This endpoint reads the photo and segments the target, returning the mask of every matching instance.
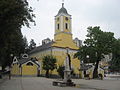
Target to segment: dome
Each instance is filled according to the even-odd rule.
[[[64,9],[64,3],[62,3],[62,7],[58,12],[57,16],[61,14],[69,15],[66,9],[65,7]]]
[[[67,14],[68,14],[66,9],[63,7],[59,10],[58,14],[62,13]]]

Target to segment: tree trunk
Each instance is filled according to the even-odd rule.
[[[93,78],[98,78],[98,70],[99,60],[97,60],[93,73]]]
[[[49,78],[49,70],[46,70],[46,78]]]

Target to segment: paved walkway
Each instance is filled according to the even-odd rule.
[[[52,86],[52,81],[54,81],[53,79],[49,79],[40,77],[15,77],[10,80],[8,78],[3,80],[0,80],[0,90],[120,90],[120,80],[90,80],[78,79],[74,79],[73,81],[78,85],[75,87],[64,87]]]

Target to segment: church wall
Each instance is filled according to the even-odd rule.
[[[57,60],[57,67],[61,66],[59,65],[64,65],[64,61],[66,60],[66,51],[67,53],[66,49],[60,48],[54,48],[56,47],[52,48],[52,52],[51,49],[45,51],[39,52],[31,56],[33,57],[40,58],[38,59],[41,64],[41,74],[45,74],[45,70],[42,69],[42,58],[47,55],[53,55]],[[77,74],[79,74],[78,68],[79,70],[80,67],[80,61],[77,59],[73,59],[74,55],[77,51],[75,50],[69,50],[69,55],[70,53],[72,66],[74,68],[74,72]],[[58,74],[57,71],[58,70],[55,70],[49,73],[55,74]]]
[[[71,25],[72,20],[71,22],[71,17],[66,16],[62,17],[65,19],[63,19],[64,25],[64,29],[65,27],[65,23],[69,24],[68,25],[68,29],[65,29],[65,33],[66,32],[71,32],[72,30],[70,29],[72,28]],[[66,20],[66,17],[68,17],[68,20]]]
[[[53,50],[53,51],[52,55],[56,57],[57,61],[57,67],[61,66],[62,65],[63,66],[66,59],[66,55],[67,57],[66,52],[67,52],[66,49],[62,49],[56,48],[54,49]],[[77,52],[73,50],[69,50],[69,53],[71,57],[71,66],[73,69],[75,73],[75,74],[79,74],[80,62],[78,59],[75,59],[73,58],[75,53]],[[53,74],[57,74],[57,70],[55,70],[51,73]]]
[[[72,39],[72,35],[70,34],[64,33],[60,33],[62,34],[55,35],[56,44],[55,42],[52,46],[64,47],[64,48],[68,47],[72,49],[80,49],[77,47],[76,46]]]
[[[68,34],[67,32],[60,32],[60,34],[55,34],[55,41],[59,41],[63,40],[64,42],[67,41],[71,42],[72,40],[72,34]]]
[[[17,64],[13,64],[11,70],[11,74],[14,75],[20,75],[20,71],[19,64],[15,63]]]
[[[37,52],[30,55],[30,57],[35,57],[39,60],[41,60],[44,56],[49,55],[50,55],[52,51],[51,52],[51,48],[49,48],[49,49]]]
[[[37,67],[34,63],[33,66],[29,66],[25,64],[23,64],[22,67],[22,73],[23,77],[25,75],[37,76]]]
[[[69,32],[73,31],[70,29],[72,28],[71,25],[71,17],[69,16],[57,16],[55,19],[55,34],[61,32],[62,31]],[[67,23],[68,25],[68,29],[65,28],[65,24]],[[68,17],[68,20],[66,20],[66,17]],[[59,25],[59,30],[58,27],[58,23]]]
[[[40,67],[40,74],[45,74],[46,71],[42,69],[42,61],[44,56],[51,55],[52,53],[52,49],[50,47],[49,49],[38,52],[31,54],[30,57],[36,57],[41,66]]]

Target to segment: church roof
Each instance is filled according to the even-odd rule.
[[[23,64],[31,60],[29,59],[31,58],[20,58],[22,59],[18,59],[18,63],[21,64]]]
[[[61,15],[62,14],[71,16],[70,13],[69,15],[67,11],[65,7],[64,9],[64,4],[62,2],[62,8],[59,10],[57,15],[55,16]]]
[[[37,59],[35,58],[20,58],[22,59],[18,59],[18,63],[21,65],[27,62],[31,61],[37,65],[37,66],[41,66],[37,63]]]
[[[39,52],[52,47],[52,45],[54,42],[52,40],[52,42],[45,44],[42,45],[37,47],[28,53],[30,54],[34,53]]]
[[[65,46],[59,46],[59,45],[56,45],[57,42],[55,42],[53,41],[46,44],[44,44],[35,48],[33,50],[29,52],[29,55],[34,54],[34,53],[40,52],[48,49],[53,47],[56,47],[56,48],[62,48],[62,49],[66,49],[67,46],[65,47]],[[78,49],[72,48],[68,46],[71,50],[77,50]],[[54,44],[55,44],[55,45]]]

